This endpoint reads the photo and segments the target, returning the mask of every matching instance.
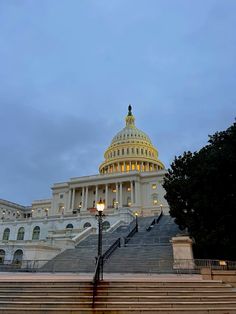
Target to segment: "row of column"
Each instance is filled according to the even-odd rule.
[[[138,204],[139,203],[139,199],[140,191],[139,182],[135,181],[130,181],[130,197],[131,205],[135,204],[134,203]],[[123,183],[118,181],[115,185],[115,197],[118,208],[122,208],[123,206]],[[82,190],[81,201],[81,210],[87,210],[88,206],[89,186],[85,186],[80,189],[81,192]],[[68,200],[67,207],[70,210],[75,208],[75,197],[76,189],[74,188],[69,190]],[[107,208],[108,204],[108,196],[109,189],[108,184],[105,184],[105,208]],[[98,193],[99,187],[97,184],[95,187],[95,204],[99,201],[98,197]]]
[[[136,161],[135,163],[131,162],[127,163],[128,162],[121,162],[112,164],[107,166],[107,168],[103,168],[102,173],[110,173],[135,171],[156,171],[159,169],[157,164],[146,162],[140,162]]]

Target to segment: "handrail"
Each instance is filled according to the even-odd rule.
[[[158,224],[160,220],[163,215],[163,211],[161,211],[161,212],[157,219],[156,220],[156,224]]]
[[[119,237],[105,252],[102,256],[104,262],[106,262],[106,261],[116,249],[118,247],[120,247],[120,241],[121,241]]]
[[[137,225],[134,226],[134,227],[125,238],[125,244],[127,244],[130,240],[132,236],[133,238],[133,236],[138,230],[137,229]]]
[[[158,224],[163,214],[162,210],[160,214],[157,218],[154,218],[151,223],[146,229],[146,231],[150,231],[152,228],[154,224]]]
[[[102,257],[100,256],[99,256],[96,261],[95,271],[94,274],[92,283],[93,285],[93,295],[92,304],[93,308],[95,304],[95,298],[97,291],[97,286],[100,280],[101,262]]]

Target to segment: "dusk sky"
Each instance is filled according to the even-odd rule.
[[[53,183],[66,181],[70,178],[98,173],[98,166],[103,160],[103,154],[115,134],[123,128],[128,104],[132,104],[137,127],[147,133],[158,150],[160,159],[168,169],[175,156],[187,150],[195,151],[206,145],[209,135],[229,127],[234,122],[236,115],[236,0],[228,0],[78,0],[0,0],[0,119],[1,123],[0,142],[0,198],[29,206],[33,200],[52,197],[50,188]]]

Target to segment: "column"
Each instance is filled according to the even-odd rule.
[[[121,172],[121,169],[119,161],[118,164],[118,172]]]
[[[68,198],[67,205],[67,209],[70,210],[71,208],[71,189],[69,189]]]
[[[105,187],[105,208],[108,208],[108,184],[106,184]]]
[[[117,202],[119,205],[118,194],[118,183],[116,183],[116,206],[115,206],[117,209]]]
[[[135,193],[136,189],[136,183],[137,182],[133,181],[133,200],[135,205],[136,201],[136,191]]]
[[[133,190],[133,181],[130,181],[130,185],[131,191],[130,190],[131,194],[131,205],[132,207],[134,203]]]
[[[138,170],[138,164],[136,160],[135,165],[135,170]]]
[[[75,193],[75,188],[73,188],[72,195],[72,209],[74,209]]]
[[[86,186],[85,197],[85,208],[87,211],[88,205],[88,186]]]
[[[126,172],[126,166],[125,162],[123,162],[124,172]]]
[[[98,187],[96,184],[95,191],[95,208],[98,201]]]
[[[120,182],[120,197],[119,204],[119,208],[122,208],[123,206],[123,201],[122,188],[122,182]]]
[[[143,168],[144,164],[145,163],[141,162],[141,171],[143,171]]]
[[[135,194],[136,202],[136,206],[140,206],[140,183],[141,182],[135,181]]]
[[[85,207],[84,197],[85,193],[85,189],[86,188],[82,187],[82,196],[81,201],[82,205],[81,203],[81,208],[84,209]]]

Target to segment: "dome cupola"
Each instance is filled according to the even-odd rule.
[[[162,162],[158,160],[158,151],[153,145],[149,137],[142,131],[135,127],[135,118],[132,113],[132,108],[130,104],[128,107],[128,113],[125,119],[126,125],[123,129],[114,136],[110,145],[104,154],[105,160],[99,167],[99,172],[102,174],[135,171],[157,171],[165,168]]]

